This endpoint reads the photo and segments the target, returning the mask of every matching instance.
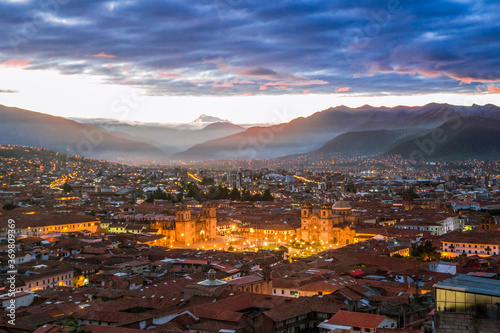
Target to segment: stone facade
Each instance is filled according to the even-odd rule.
[[[330,243],[344,245],[353,243],[356,233],[350,226],[357,224],[360,220],[359,216],[352,213],[352,210],[349,204],[342,198],[334,204],[333,207],[326,204],[321,204],[319,212],[313,212],[312,205],[308,203],[303,205],[301,211],[301,228],[297,230],[297,238],[309,242],[317,242]]]
[[[195,219],[191,215],[191,211],[183,205],[179,206],[176,212],[175,229],[175,241],[180,243],[189,244],[217,238],[217,229],[216,208],[214,204],[208,202],[202,209],[201,213]]]
[[[476,318],[471,314],[467,314],[446,312],[435,312],[434,320],[435,332],[438,333],[496,333],[500,332],[500,321],[488,319]]]

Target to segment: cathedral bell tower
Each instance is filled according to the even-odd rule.
[[[312,205],[309,203],[304,203],[306,204],[302,205],[302,212],[301,217],[304,218],[309,218],[311,216],[312,212]]]
[[[176,215],[175,225],[175,229],[176,241],[187,244],[192,242],[194,229],[193,226],[193,222],[191,218],[191,212],[186,206],[181,204],[182,205],[177,206]]]
[[[217,236],[217,226],[216,209],[216,205],[213,203],[209,202],[204,205],[202,211],[202,215],[206,221],[205,226],[204,235],[202,235],[203,240],[204,239],[215,239]]]

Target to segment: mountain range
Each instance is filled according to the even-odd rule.
[[[286,123],[264,126],[244,127],[216,117],[202,115],[191,123],[181,124],[133,123],[107,119],[68,119],[20,109],[0,106],[0,144],[13,144],[46,148],[65,153],[75,153],[83,156],[113,160],[195,161],[208,159],[275,158],[297,154],[305,154],[311,159],[330,154],[339,154],[345,156],[366,156],[382,154],[399,154],[405,157],[429,160],[479,158],[496,159],[500,157],[500,108],[492,104],[465,106],[432,103],[422,106],[373,107],[367,105],[357,108],[341,106],[317,112],[307,117],[300,117]]]
[[[418,107],[399,106],[394,108],[365,106],[358,108],[352,108],[341,106],[322,111],[305,118],[297,118],[287,123],[266,127],[252,127],[240,133],[195,145],[187,150],[173,155],[172,159],[191,161],[210,159],[243,158],[274,158],[286,155],[311,153],[311,157],[321,154],[334,153],[343,153],[349,156],[358,155],[373,155],[383,153],[400,143],[411,140],[417,134],[434,129],[454,119],[473,116],[495,121],[500,120],[500,108],[490,104],[482,106],[474,105],[469,107],[432,103]],[[432,158],[440,158],[445,153],[442,149],[433,153]],[[474,131],[473,129],[464,127],[459,129],[465,132]],[[399,149],[391,151],[402,153]],[[483,155],[480,149],[478,155]]]
[[[136,140],[156,146],[162,150],[164,154],[169,155],[186,150],[196,144],[242,132],[245,128],[222,119],[212,116],[202,115],[191,123],[181,124],[139,123],[140,122],[126,122],[110,119],[90,119],[72,118],[76,121],[83,123],[95,125],[110,131],[124,133],[136,137]]]

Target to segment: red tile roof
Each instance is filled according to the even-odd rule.
[[[93,333],[137,333],[146,332],[150,332],[152,331],[137,329],[121,327],[106,326],[94,325],[86,325],[88,326],[83,326],[82,329],[89,330]]]
[[[374,329],[387,317],[382,315],[376,315],[372,314],[339,310],[334,316],[327,321],[327,323],[340,325],[361,327]]]

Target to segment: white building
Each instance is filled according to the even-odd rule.
[[[465,222],[461,219],[455,214],[441,213],[428,218],[418,218],[410,220],[405,220],[394,225],[394,227],[401,229],[408,229],[424,231],[430,231],[434,235],[442,235],[448,233],[452,231],[463,231]]]
[[[10,304],[14,304],[14,308],[17,309],[20,307],[26,307],[32,304],[32,303],[34,299],[34,293],[31,292],[17,291],[13,293],[13,297],[9,297],[9,296],[8,292],[7,294],[0,295],[0,299],[2,303],[2,306],[4,310],[9,310],[7,309],[12,308]]]
[[[479,211],[480,209],[480,204],[476,202],[472,201],[466,201],[454,200],[450,202],[451,206],[454,211],[465,210],[470,210]]]

